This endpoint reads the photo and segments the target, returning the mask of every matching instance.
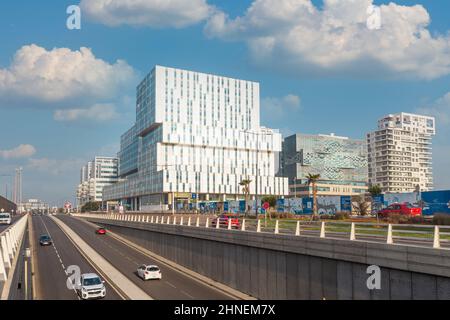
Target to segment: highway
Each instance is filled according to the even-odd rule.
[[[69,216],[59,214],[56,218],[61,220],[75,232],[95,250],[100,254],[116,268],[154,299],[161,300],[226,300],[231,299],[231,297],[206,284],[200,282],[182,273],[151,258],[137,250],[108,235],[95,235],[95,227],[79,219]],[[143,264],[155,264],[160,267],[163,276],[162,280],[156,280],[144,281],[136,275],[137,267]]]
[[[69,265],[77,265],[81,268],[81,273],[88,273],[93,272],[98,274],[94,267],[83,257],[71,241],[49,216],[32,216],[36,257],[35,273],[36,279],[35,291],[37,300],[78,300],[79,298],[75,291],[68,289],[66,283],[68,276],[65,271]],[[122,300],[121,296],[114,290],[108,282],[105,283],[107,292],[105,300]],[[38,241],[41,234],[49,234],[53,241],[53,246],[40,246]]]

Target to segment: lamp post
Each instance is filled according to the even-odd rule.
[[[5,197],[8,201],[9,200],[8,195],[8,182],[5,182]],[[12,177],[12,175],[10,174],[1,174],[0,177]]]

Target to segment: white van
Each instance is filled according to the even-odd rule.
[[[10,225],[11,223],[11,215],[10,213],[0,212],[0,224],[5,224]]]

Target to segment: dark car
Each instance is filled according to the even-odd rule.
[[[50,236],[48,235],[41,235],[39,239],[39,242],[41,246],[47,246],[52,245],[52,240]]]
[[[212,226],[216,227],[217,225],[217,223],[219,223],[219,227],[228,227],[229,221],[230,219],[231,221],[231,228],[235,229],[239,229],[240,227],[239,217],[231,214],[223,214],[212,220]]]
[[[102,235],[106,234],[106,229],[103,227],[98,227],[96,230],[96,234],[100,234]]]

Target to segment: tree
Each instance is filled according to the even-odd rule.
[[[368,191],[371,195],[373,197],[379,196],[382,192],[382,190],[380,186],[378,185],[373,185],[368,188]]]
[[[378,185],[371,185],[368,189],[369,194],[370,192],[371,198],[371,202],[372,212],[375,212],[377,217],[377,223],[378,221],[378,212],[381,208],[381,203],[378,203],[378,206],[375,206],[374,199],[375,197],[379,196],[382,192],[382,190],[380,186]]]
[[[352,206],[355,212],[360,215],[363,216],[367,215],[369,211],[370,203],[364,196],[362,196],[358,195],[360,196],[355,196],[352,200]]]
[[[81,211],[81,212],[85,212],[98,211],[100,207],[100,203],[98,202],[89,202],[82,206]]]
[[[276,206],[277,198],[278,197],[274,196],[270,195],[272,196],[264,196],[261,200],[262,203],[267,202],[268,202],[271,208],[274,208]]]
[[[266,209],[265,212],[265,220],[268,214],[270,221],[271,219],[271,213],[267,212],[271,209],[270,208],[274,208],[276,206],[277,198],[276,196],[271,195],[269,196],[265,196],[261,199],[261,203],[263,203],[268,202],[270,207],[267,211]]]
[[[307,180],[307,184],[308,186],[312,186],[313,192],[313,216],[315,217],[317,214],[317,189],[316,184],[317,182],[320,178],[320,174],[312,174],[310,173],[306,176]]]
[[[245,195],[245,216],[247,216],[248,210],[248,200],[250,192],[250,187],[249,187],[251,182],[252,182],[249,178],[242,180],[239,184],[241,187],[242,185],[242,190]]]

